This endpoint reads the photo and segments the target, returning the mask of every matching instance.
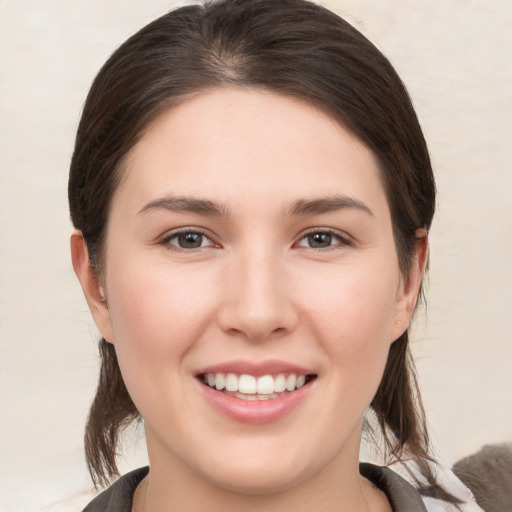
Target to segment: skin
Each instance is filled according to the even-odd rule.
[[[326,114],[300,100],[258,90],[229,88],[204,92],[159,115],[123,163],[123,179],[113,198],[106,239],[104,275],[97,279],[88,261],[86,246],[79,232],[72,235],[72,259],[95,321],[104,338],[114,345],[128,390],[144,419],[151,472],[135,496],[134,509],[195,511],[256,510],[379,511],[390,510],[386,497],[357,473],[363,416],[379,385],[390,344],[406,330],[412,316],[425,263],[426,237],[419,238],[412,266],[406,277],[399,269],[388,204],[375,157],[365,145]],[[300,404],[279,420],[261,425],[248,425],[222,415],[205,400],[196,377],[199,368],[236,359],[255,361],[277,359],[305,367],[317,376]],[[147,206],[168,197],[185,197],[213,201],[225,216]],[[299,201],[330,198],[344,198],[345,207],[294,214],[289,211]],[[180,248],[176,230],[205,233],[198,249]],[[317,245],[310,232],[320,233],[324,246]]]

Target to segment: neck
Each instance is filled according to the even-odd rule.
[[[339,483],[336,489],[334,482],[332,487],[318,492],[319,488],[311,489],[312,486],[305,483],[297,488],[277,492],[257,494],[242,493],[224,489],[212,487],[204,492],[204,485],[201,493],[197,489],[187,488],[178,488],[166,486],[149,476],[146,487],[141,486],[143,504],[140,508],[141,512],[167,512],[172,509],[182,512],[196,512],[204,510],[211,512],[224,512],[228,510],[244,510],[244,512],[259,512],[263,510],[271,510],[275,512],[287,512],[291,510],[295,512],[309,512],[313,510],[320,512],[368,512],[373,511],[369,503],[370,499],[364,484],[359,478],[355,481],[349,493],[341,492]]]
[[[158,457],[151,459],[151,471],[146,480],[140,484],[134,502],[134,512],[168,512],[172,510],[183,512],[196,512],[204,510],[211,512],[224,512],[228,510],[243,510],[249,512],[268,510],[275,512],[309,512],[313,510],[317,512],[391,512],[389,504],[383,493],[359,475],[358,451],[348,460],[337,457],[319,472],[315,472],[313,476],[301,478],[284,486],[260,488],[247,486],[247,489],[230,489],[195,472],[175,458],[171,461]]]

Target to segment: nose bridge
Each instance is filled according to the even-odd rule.
[[[220,315],[223,329],[231,333],[242,334],[249,339],[256,341],[264,340],[276,334],[291,330],[295,323],[294,309],[284,283],[283,274],[284,269],[281,256],[269,246],[261,246],[257,248],[253,246],[235,255],[228,270],[229,275],[225,284],[226,299]]]

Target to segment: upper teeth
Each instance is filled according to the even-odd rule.
[[[238,375],[233,373],[216,373],[214,374],[204,374],[204,380],[209,386],[218,390],[226,389],[227,391],[248,394],[270,395],[276,393],[298,389],[305,384],[306,376],[294,374],[279,374],[274,376],[270,374],[258,377],[247,374]]]

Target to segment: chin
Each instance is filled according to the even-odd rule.
[[[212,479],[210,474],[210,480],[213,485],[231,492],[248,495],[267,495],[280,493],[294,487],[304,481],[307,477],[304,473],[296,468],[270,468],[268,466],[264,468],[251,468],[247,467],[230,470],[224,470],[221,475],[216,475]]]

